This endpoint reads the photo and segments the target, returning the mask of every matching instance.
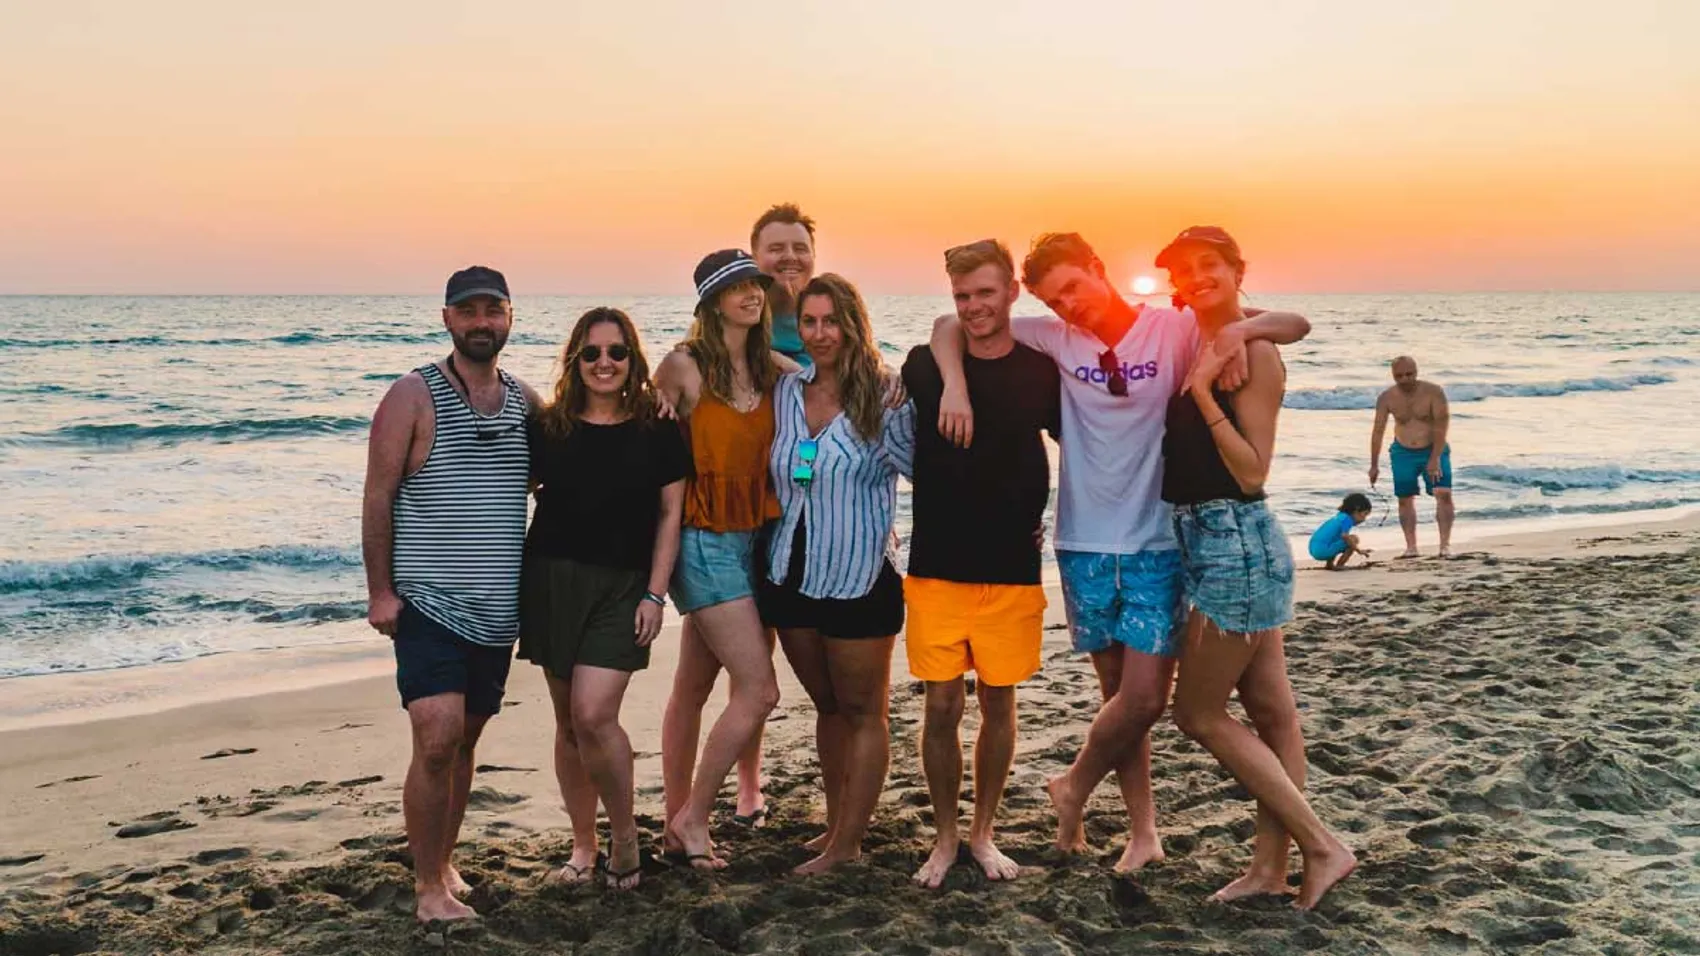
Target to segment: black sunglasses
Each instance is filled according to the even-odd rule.
[[[1113,396],[1124,397],[1128,394],[1127,382],[1115,352],[1112,348],[1099,355],[1099,367],[1106,375],[1106,382],[1108,390]]]
[[[604,348],[597,345],[585,345],[579,351],[578,356],[579,362],[592,363],[600,360]],[[632,352],[625,344],[613,344],[606,347],[608,355],[611,361],[619,362],[627,360]]]

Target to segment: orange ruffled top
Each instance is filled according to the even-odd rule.
[[[764,393],[755,409],[743,414],[705,390],[689,417],[689,429],[695,473],[687,485],[682,524],[718,533],[752,531],[780,515],[780,506],[770,482],[769,459],[775,432],[775,415],[770,395]]]

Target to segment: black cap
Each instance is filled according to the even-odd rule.
[[[1155,265],[1159,268],[1169,268],[1168,260],[1173,252],[1181,245],[1191,242],[1202,243],[1217,247],[1237,259],[1242,257],[1236,241],[1221,227],[1213,226],[1192,226],[1184,230],[1159,253],[1155,260]]]
[[[762,284],[764,289],[771,286],[773,278],[760,271],[750,254],[739,249],[725,249],[710,254],[704,257],[696,268],[693,277],[700,303],[735,285],[752,279]]]
[[[508,286],[502,273],[484,266],[472,266],[455,273],[448,279],[445,296],[445,305],[453,305],[475,296],[490,296],[503,301],[510,301]]]

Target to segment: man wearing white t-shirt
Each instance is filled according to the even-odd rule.
[[[1127,303],[1107,278],[1102,261],[1077,233],[1040,235],[1023,263],[1023,282],[1056,316],[1013,318],[1010,325],[1016,340],[1053,358],[1062,372],[1062,430],[1055,549],[1074,648],[1091,655],[1105,701],[1089,733],[1119,756],[1114,763],[1130,819],[1130,841],[1115,869],[1124,873],[1163,858],[1151,795],[1149,730],[1161,716],[1168,700],[1185,619],[1181,563],[1171,526],[1170,508],[1161,501],[1162,445],[1167,400],[1184,384],[1201,343],[1192,313]],[[930,346],[946,384],[938,430],[964,446],[972,439],[972,417],[961,371],[962,335],[954,314],[937,320]],[[1236,337],[1215,344],[1240,353],[1221,383],[1231,390],[1244,382],[1243,342],[1257,337],[1288,345],[1308,335],[1309,322],[1291,313],[1264,313],[1226,328]],[[1059,793],[1053,780],[1052,797],[1059,811],[1057,847],[1071,851],[1086,850],[1082,813],[1088,794]]]

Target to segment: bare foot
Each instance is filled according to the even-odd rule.
[[[1254,868],[1213,894],[1212,899],[1221,902],[1230,902],[1249,897],[1268,895],[1285,895],[1291,892],[1287,884],[1285,873],[1258,870]]]
[[[1414,559],[1420,557],[1420,552],[1415,549],[1407,549],[1395,558],[1397,560]]]
[[[939,887],[956,860],[958,846],[958,842],[955,838],[950,839],[940,838],[928,859],[912,877],[913,883],[931,889]]]
[[[451,864],[446,869],[444,882],[451,895],[457,897],[465,896],[472,891],[472,887],[465,880],[455,867]]]
[[[1326,853],[1313,856],[1307,854],[1304,861],[1304,874],[1298,898],[1294,904],[1297,909],[1306,910],[1313,909],[1333,886],[1345,878],[1354,870],[1357,860],[1349,848],[1337,840],[1333,840],[1332,845]]]
[[[811,852],[818,854],[824,852],[831,842],[832,834],[831,830],[827,830],[818,836],[807,841],[803,844],[803,848]]]
[[[664,837],[670,844],[680,848],[692,868],[705,871],[725,869],[729,862],[716,855],[706,824],[687,821],[681,815],[668,823],[664,829]]]
[[[1442,559],[1448,559],[1452,556],[1450,546],[1443,545],[1438,550],[1438,556]]]
[[[1087,848],[1083,823],[1084,801],[1076,797],[1069,789],[1066,775],[1051,778],[1045,785],[1057,814],[1057,834],[1055,845],[1058,849],[1067,852],[1084,852]]]
[[[1019,865],[1000,851],[991,840],[987,839],[983,842],[970,841],[970,854],[981,867],[989,880],[996,881],[1015,880],[1019,874]]]
[[[859,848],[855,853],[848,855],[828,851],[794,868],[792,872],[800,876],[811,876],[826,873],[838,865],[859,858],[860,854]]]
[[[417,896],[416,917],[420,923],[461,921],[477,918],[478,914],[473,908],[454,898],[446,887],[436,887],[429,890],[419,891]]]
[[[1131,834],[1129,842],[1121,857],[1113,867],[1113,871],[1119,874],[1131,873],[1140,869],[1149,864],[1159,862],[1166,858],[1158,835],[1154,832]]]

